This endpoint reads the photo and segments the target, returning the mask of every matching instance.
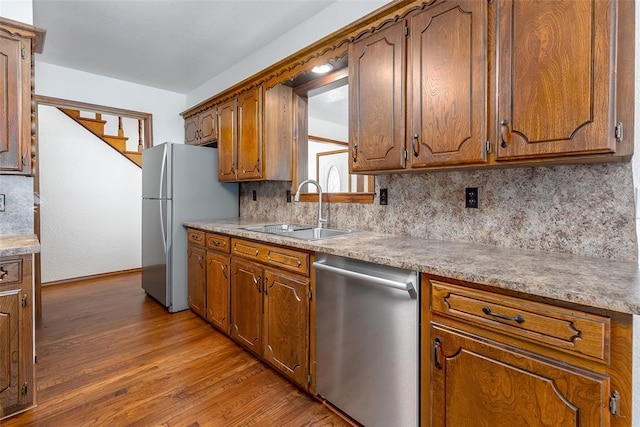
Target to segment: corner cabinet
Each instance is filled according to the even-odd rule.
[[[0,165],[0,174],[13,174],[32,175],[32,142],[35,138],[35,133],[32,134],[32,116],[35,117],[35,113],[32,109],[31,100],[33,90],[32,85],[33,52],[41,52],[44,31],[31,26],[0,17],[0,85],[3,100],[0,106]]]
[[[34,370],[33,300],[32,271],[32,254],[14,257],[0,257],[0,410],[0,419],[4,418],[34,406],[35,375]]]
[[[432,426],[456,425],[503,426],[527,425],[532,426],[560,425],[565,426],[631,426],[631,316],[573,306],[557,305],[484,290],[473,284],[424,275],[431,296],[423,301],[423,314],[428,305],[429,321],[423,331],[422,371],[424,388],[422,412],[428,415]]]
[[[194,230],[188,230],[187,236],[188,240],[187,249],[188,294],[188,304],[189,308],[200,316],[205,318],[206,288],[206,274],[205,261],[206,257],[205,240],[205,232]]]
[[[219,164],[218,177],[220,181],[234,182],[260,180],[290,180],[292,175],[293,112],[292,105],[293,99],[291,87],[278,85],[265,90],[260,86],[246,90],[235,97],[219,104],[217,113],[219,134],[218,145]]]

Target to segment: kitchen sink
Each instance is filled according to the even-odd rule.
[[[325,228],[319,228],[308,225],[283,223],[285,224],[275,224],[259,226],[245,227],[245,230],[264,233],[273,234],[304,240],[317,240],[330,238],[352,233],[352,230]]]

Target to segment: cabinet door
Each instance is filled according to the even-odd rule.
[[[557,364],[513,347],[490,342],[433,324],[431,328],[431,349],[424,352],[431,358],[431,404],[430,413],[432,426],[476,426],[480,427],[547,426],[570,426],[591,427],[609,425],[608,401],[609,391],[609,377],[587,371],[558,362]]]
[[[220,182],[229,181],[236,181],[236,152],[237,146],[236,141],[236,100],[235,98],[219,105],[217,110],[218,126],[218,178]]]
[[[349,84],[350,168],[352,172],[395,170],[405,168],[405,84],[406,52],[405,21],[401,21],[350,45],[349,50]]]
[[[264,331],[264,357],[267,361],[292,380],[304,388],[308,387],[307,383],[309,352],[309,281],[267,270],[265,274]]]
[[[237,157],[238,161],[237,176],[238,180],[257,179],[262,179],[262,156],[263,152],[262,139],[262,89],[259,87],[246,91],[238,96],[238,118]]]
[[[229,273],[230,267],[230,260],[228,256],[224,256],[207,250],[207,263],[206,278],[207,282],[206,297],[206,319],[213,325],[228,335],[229,333],[229,301],[230,277]]]
[[[200,139],[199,144],[207,144],[214,141],[218,140],[217,123],[217,117],[215,108],[211,108],[198,115],[198,126],[200,134],[199,135]]]
[[[237,342],[258,355],[262,355],[262,331],[263,301],[262,297],[263,283],[263,269],[258,265],[248,262],[239,261],[234,259],[231,263],[231,335]]]
[[[0,418],[15,411],[20,402],[20,377],[19,379],[20,342],[21,338],[19,316],[20,308],[19,293],[16,289],[15,293],[0,295]]]
[[[499,56],[498,104],[497,129],[499,140],[497,146],[497,159],[501,160],[616,151],[613,122],[614,56],[614,19],[615,1],[572,0],[560,1],[527,1],[499,0],[499,39],[497,49]]]
[[[411,57],[408,76],[409,104],[407,145],[412,168],[446,165],[481,163],[485,161],[486,122],[487,52],[487,2],[472,0],[457,0],[439,4],[411,17],[409,21]]]
[[[187,251],[188,273],[188,305],[193,311],[202,317],[205,317],[205,312],[206,274],[205,267],[206,249],[189,243]]]
[[[30,41],[11,38],[2,33],[0,37],[0,85],[2,96],[0,104],[0,172],[8,173],[31,174],[31,116],[30,99],[31,87],[30,83],[31,67]]]
[[[185,136],[185,144],[193,145],[198,144],[198,138],[199,134],[198,127],[198,116],[193,116],[186,119],[184,124]]]

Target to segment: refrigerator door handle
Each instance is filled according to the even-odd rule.
[[[167,146],[168,145],[164,144],[163,149],[162,161],[160,177],[159,193],[159,197],[161,200],[163,196],[162,192],[163,190],[163,185],[165,172],[167,161]],[[160,216],[162,237],[164,248],[164,253],[167,254],[167,237],[165,231],[165,221],[163,209],[163,205],[159,203],[160,211]]]

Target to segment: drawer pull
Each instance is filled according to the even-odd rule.
[[[6,270],[2,267],[0,267],[0,280],[2,280],[8,275],[8,271]]]
[[[442,369],[442,365],[438,360],[438,351],[441,346],[441,341],[439,338],[435,338],[434,347],[434,355],[433,353],[434,360],[434,364],[437,369]]]
[[[483,313],[487,315],[493,316],[504,320],[517,322],[518,324],[524,323],[525,320],[523,316],[519,315],[513,316],[508,316],[503,314],[492,312],[490,308],[486,306],[482,308]]]

